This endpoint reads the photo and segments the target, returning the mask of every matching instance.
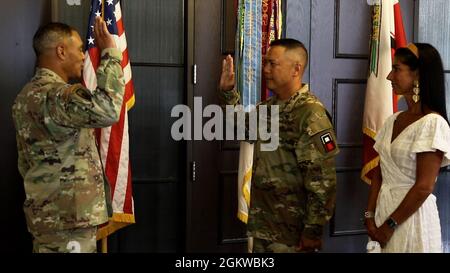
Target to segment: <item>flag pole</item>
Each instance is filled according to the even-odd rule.
[[[102,0],[102,19],[104,19],[105,8],[103,7],[105,7],[104,2],[106,1]]]

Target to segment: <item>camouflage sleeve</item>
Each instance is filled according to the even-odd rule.
[[[235,105],[239,104],[240,98],[240,94],[234,88],[233,90],[227,91],[223,91],[219,90],[218,93],[219,100],[220,106],[224,109],[226,105],[231,105],[235,106]]]
[[[303,116],[301,127],[305,133],[301,135],[296,147],[296,155],[299,167],[304,176],[304,183],[307,194],[306,208],[304,220],[304,226],[303,235],[308,238],[315,239],[322,237],[323,227],[331,217],[334,211],[336,191],[336,175],[334,158],[338,151],[335,134],[331,123],[324,108],[316,103],[304,106],[308,108]]]
[[[25,153],[22,142],[21,141],[19,137],[16,137],[17,146],[18,154],[18,168],[20,175],[24,178],[30,167],[27,161],[26,160]]]
[[[106,127],[111,125],[118,121],[123,101],[125,83],[121,66],[122,54],[118,49],[110,48],[103,50],[100,64],[96,72],[97,82],[97,88],[91,91],[80,84],[71,85],[69,84],[55,86],[57,92],[49,92],[46,103],[46,110],[53,121],[61,125],[74,128],[87,127],[91,128]]]
[[[243,107],[237,107],[240,102],[240,96],[239,92],[234,89],[229,91],[223,91],[219,90],[218,95],[220,106],[227,114],[226,107],[229,106],[233,106],[233,116],[224,115],[226,126],[232,127],[237,137],[243,132],[243,140],[250,143],[254,143],[254,140],[250,140],[250,136],[249,123],[250,117],[258,116],[256,112],[251,112],[256,116],[252,116],[247,112],[245,111]],[[243,120],[243,122],[238,122]]]

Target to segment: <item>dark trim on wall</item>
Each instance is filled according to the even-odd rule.
[[[413,35],[412,39],[411,43],[412,42],[416,41],[416,37],[418,37],[418,33],[417,33],[419,28],[418,27],[418,19],[417,21],[418,16],[418,12],[419,10],[418,5],[418,1],[414,0],[413,13],[413,18],[412,31]],[[403,17],[403,12],[402,15]]]
[[[336,215],[335,213],[331,219],[330,218],[329,231],[329,236],[332,237],[341,237],[345,236],[362,235],[367,234],[366,230],[364,229],[336,230],[336,221],[335,219]],[[336,168],[336,173],[355,172],[359,173],[361,172],[361,168],[348,167],[343,167],[345,168]],[[361,179],[360,183],[364,183]]]
[[[330,237],[340,237],[347,236],[362,235],[367,234],[366,230],[360,229],[354,230],[350,230],[336,231],[335,229],[335,225],[334,216],[333,216],[330,222],[330,234],[329,232]]]
[[[180,64],[162,63],[156,63],[138,62],[130,62],[131,66],[149,67],[173,67],[184,68],[185,66],[184,64]]]
[[[237,16],[230,16],[230,13],[236,13],[235,1],[231,0],[221,0],[221,36],[220,34],[221,42],[221,52],[224,56],[229,54],[233,55],[235,50],[235,36],[237,25]]]
[[[238,173],[239,172],[235,170],[232,170],[228,171],[220,171],[220,175],[222,176],[237,175]]]
[[[309,56],[312,56],[313,52],[312,45],[311,47],[312,39],[312,10],[313,0],[310,0],[309,7],[309,31],[307,45]],[[307,72],[305,74],[305,80],[306,82],[311,83],[311,58],[309,58],[308,63],[306,68]],[[310,84],[310,89],[312,88],[313,90],[313,86]]]
[[[339,58],[348,59],[367,59],[370,57],[366,54],[355,54],[341,53],[339,50],[339,38],[340,40],[339,33],[339,24],[340,18],[339,14],[340,8],[340,0],[335,0],[334,7],[335,20],[334,29],[334,40],[333,44],[334,58],[339,59]]]
[[[360,167],[337,167],[336,170],[337,173],[356,172],[359,172],[363,169]]]
[[[339,147],[342,148],[362,148],[363,146],[363,144],[361,143],[339,143]]]
[[[143,179],[139,179],[133,178],[132,182],[134,186],[135,185],[148,185],[163,184],[167,184],[178,183],[179,179],[171,177],[169,177],[167,178]]]
[[[246,238],[238,238],[236,239],[225,239],[221,240],[219,244],[221,245],[234,244],[238,244],[247,243],[248,241],[248,239]]]
[[[190,234],[192,233],[192,217],[191,213],[192,207],[192,189],[191,170],[191,166],[193,159],[193,141],[186,142],[184,161],[185,160],[183,172],[184,172],[184,183],[180,183],[179,197],[181,199],[179,203],[181,205],[179,209],[181,217],[179,231],[180,238],[179,249],[183,252],[189,252],[193,247]],[[185,39],[184,53],[185,71],[185,92],[184,101],[187,106],[193,109],[194,85],[192,82],[193,76],[193,66],[195,62],[195,0],[184,0],[185,12],[185,23],[184,21]]]
[[[220,142],[220,151],[239,151],[240,149],[240,141],[237,140],[233,141],[229,141],[223,140],[221,141]],[[234,144],[231,144],[232,143]]]
[[[338,120],[338,115],[337,111],[338,101],[338,92],[339,84],[366,84],[368,79],[344,79],[334,78],[332,85],[332,120],[336,135],[338,134],[338,126],[337,128]],[[365,229],[336,230],[336,216],[335,213],[330,220],[329,229],[329,237],[341,237],[346,236],[363,235],[367,233]],[[336,167],[336,173],[346,173],[350,172],[361,173],[361,167]],[[362,148],[362,143],[338,143],[339,148]],[[334,3],[340,2],[338,0]],[[336,42],[339,40],[335,40],[335,44]],[[336,56],[336,50],[335,52],[335,58]],[[344,58],[348,58],[348,55]],[[363,183],[362,181],[359,183]]]
[[[286,31],[287,27],[286,23],[287,11],[286,5],[287,7],[287,0],[281,0],[282,14],[282,32],[281,36],[282,38],[286,38]]]
[[[367,79],[343,79],[335,78],[333,79],[332,90],[332,121],[335,131],[336,135],[338,134],[337,119],[337,115],[338,115],[337,111],[338,99],[337,92],[338,94],[338,85],[341,84],[367,84]],[[347,143],[347,145],[362,145],[359,143]],[[338,145],[340,145],[339,142]]]

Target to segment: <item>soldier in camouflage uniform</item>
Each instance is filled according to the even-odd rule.
[[[69,79],[81,78],[84,59],[83,43],[78,33],[72,27],[59,23],[51,23],[40,28],[34,36],[33,45],[38,59],[38,63],[35,75],[18,95],[12,109],[12,113],[15,125],[18,151],[18,168],[24,180],[26,196],[24,207],[28,228],[33,237],[33,252],[96,252],[96,234],[97,226],[108,221],[108,205],[106,200],[110,198],[96,144],[93,128],[107,127],[118,121],[124,94],[124,79],[121,67],[122,53],[116,48],[113,36],[108,32],[105,22],[98,16],[94,29],[97,46],[102,50],[100,65],[96,73],[98,86],[96,90],[88,90],[80,84],[68,84]]]
[[[254,237],[253,252],[309,252],[321,249],[323,228],[334,212],[336,189],[336,175],[334,158],[338,152],[334,130],[327,112],[323,105],[310,91],[308,85],[302,83],[302,78],[307,62],[307,51],[301,42],[291,39],[282,39],[273,42],[265,58],[264,73],[268,87],[275,95],[260,105],[279,105],[279,147],[273,151],[261,151],[262,140],[256,140],[254,152],[250,206],[248,224],[248,236]],[[235,105],[239,100],[239,93],[233,89],[235,83],[232,57],[228,56],[223,64],[220,86],[220,97],[223,103]]]

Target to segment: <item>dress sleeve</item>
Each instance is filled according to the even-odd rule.
[[[375,143],[373,147],[376,152],[380,153],[380,149],[385,135],[386,133],[386,127],[393,121],[391,121],[394,117],[395,116],[390,116],[383,124],[382,128],[378,131],[374,139],[375,141]]]
[[[430,114],[421,126],[417,126],[416,134],[411,147],[411,153],[429,152],[433,152],[440,149],[444,154],[443,160],[441,166],[445,166],[450,165],[450,128],[446,120],[440,116],[435,114]]]
[[[384,127],[376,134],[375,139],[375,143],[373,147],[375,151],[379,153],[381,151],[379,151],[382,139],[384,135]]]

